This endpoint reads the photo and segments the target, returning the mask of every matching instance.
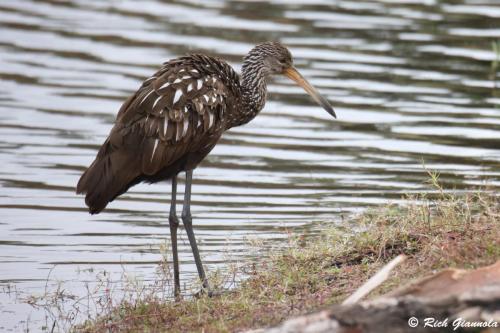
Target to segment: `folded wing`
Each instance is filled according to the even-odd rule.
[[[86,193],[86,202],[91,213],[98,213],[117,196],[123,193],[131,186],[141,181],[156,181],[169,178],[191,164],[196,164],[203,159],[213,147],[224,131],[228,105],[232,105],[234,96],[234,87],[228,87],[227,80],[218,68],[213,67],[209,57],[202,61],[195,55],[181,58],[168,62],[156,73],[145,81],[136,93],[123,104],[117,116],[116,122],[95,160],[82,176],[77,187],[77,193]]]

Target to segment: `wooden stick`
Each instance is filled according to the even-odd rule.
[[[350,296],[342,302],[342,305],[352,305],[356,303],[385,281],[389,277],[389,273],[398,265],[406,259],[405,255],[401,254],[392,260],[367,281]]]

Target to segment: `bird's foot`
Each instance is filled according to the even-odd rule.
[[[224,295],[233,293],[235,291],[229,290],[212,290],[208,292],[208,297],[219,297]]]
[[[194,297],[198,299],[204,296],[213,297],[219,297],[223,295],[228,294],[234,293],[234,291],[232,290],[213,290],[205,288],[202,288],[202,289],[194,294]]]

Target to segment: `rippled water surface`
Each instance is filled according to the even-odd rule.
[[[271,39],[281,40],[291,48],[297,66],[334,106],[340,119],[335,121],[288,80],[279,78],[270,85],[269,100],[263,112],[250,124],[230,130],[195,173],[193,204],[194,225],[208,270],[224,265],[228,253],[233,261],[250,258],[246,237],[264,239],[266,247],[283,238],[286,230],[315,230],[369,206],[400,199],[404,193],[425,190],[422,160],[430,168],[440,170],[443,185],[462,188],[488,183],[495,188],[500,187],[500,65],[492,44],[500,41],[500,4],[494,0],[441,1],[437,0],[319,1],[141,1],[123,0],[93,1],[5,0],[0,2],[0,282],[4,289],[0,296],[0,330],[42,330],[43,313],[22,302],[23,297],[42,293],[50,270],[50,282],[63,281],[70,292],[78,293],[82,288],[82,271],[91,268],[119,274],[123,269],[150,279],[160,256],[160,246],[169,237],[167,216],[170,184],[138,185],[107,207],[106,211],[94,217],[87,214],[82,197],[74,194],[75,183],[106,137],[121,104],[164,60],[194,51],[219,55],[239,69],[242,57],[255,43]],[[181,229],[181,276],[186,282],[197,275],[187,238]],[[17,297],[4,291],[9,288],[18,290]]]

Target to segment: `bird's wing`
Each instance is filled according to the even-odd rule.
[[[141,160],[142,172],[147,175],[152,175],[174,162],[184,154],[202,149],[213,138],[218,139],[224,130],[224,125],[226,109],[234,97],[234,92],[215,69],[210,67],[210,62],[206,64],[200,64],[189,57],[185,57],[168,62],[156,73],[145,81],[139,90],[124,103],[118,114],[115,126],[111,132],[109,139],[112,146],[125,148],[129,151],[134,150]]]

